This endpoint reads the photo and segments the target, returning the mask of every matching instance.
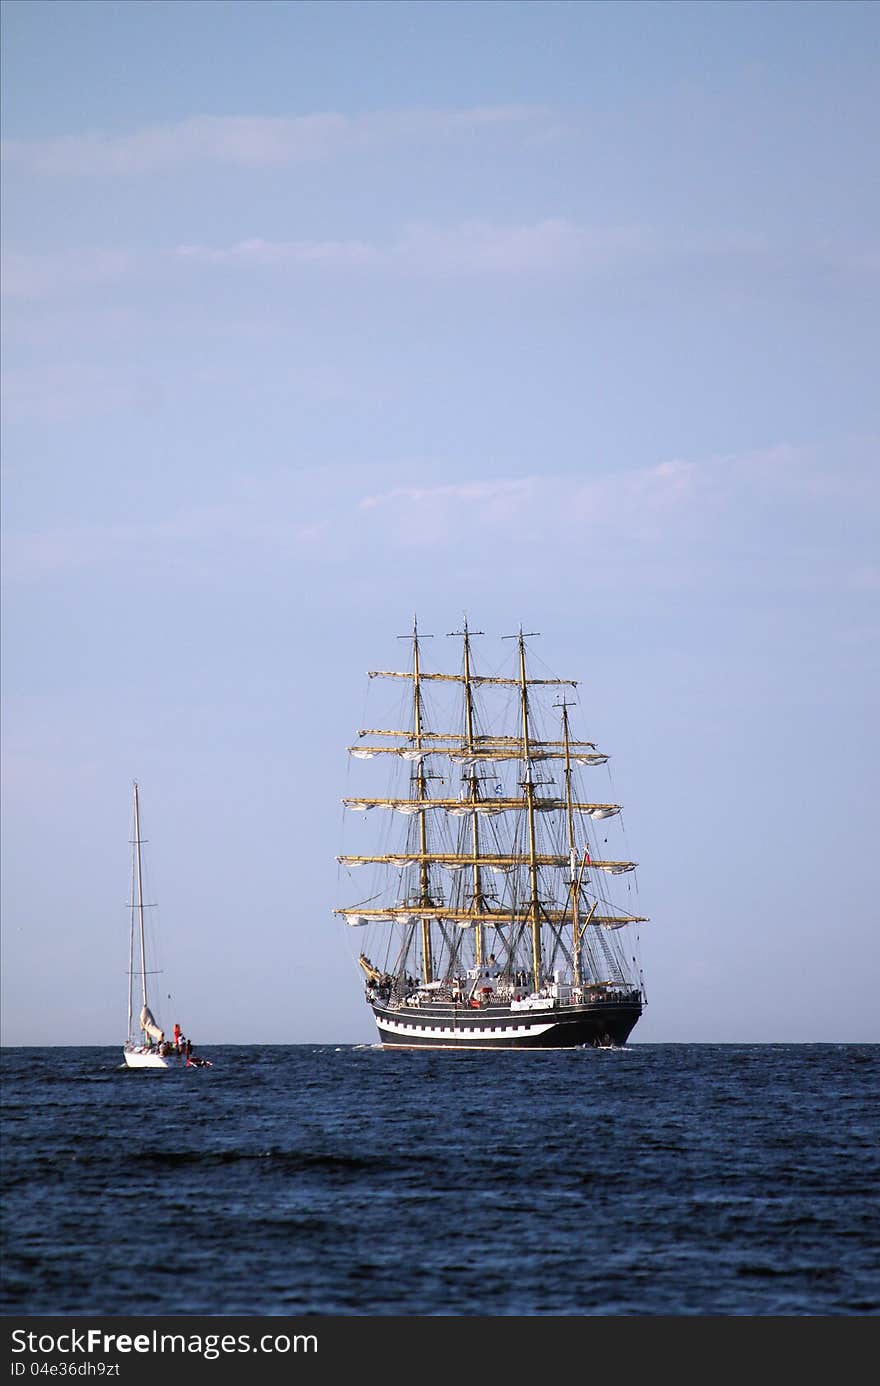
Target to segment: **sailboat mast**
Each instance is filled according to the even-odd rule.
[[[531,769],[529,732],[529,711],[525,659],[524,635],[521,629],[518,638],[520,673],[523,755],[525,770],[524,788],[526,799],[529,845],[530,915],[532,942],[532,967],[535,991],[539,991],[541,976],[541,947],[536,852],[534,788]]]
[[[563,730],[565,761],[566,802],[570,868],[570,882],[572,925],[573,987],[579,988],[581,984],[579,906],[579,882],[577,856],[575,841],[572,787],[572,771],[570,753],[569,728],[567,705],[563,699],[562,706]]]
[[[472,756],[474,750],[473,705],[470,665],[469,632],[465,618],[463,634],[465,701],[467,749]],[[473,906],[475,911],[482,911],[483,897],[479,859],[480,852],[478,818],[477,812],[470,814],[472,823],[473,873]],[[483,962],[483,933],[481,924],[477,921],[474,926],[475,940],[475,963],[479,968]],[[476,773],[476,766],[472,765],[470,783],[471,803],[477,802],[478,794],[478,783]]]
[[[414,618],[413,633],[414,732],[415,736],[415,749],[422,751],[422,720],[418,632],[416,618]],[[426,812],[423,807],[419,814],[420,866],[420,903],[423,908],[431,905],[429,870],[427,858]],[[422,963],[423,981],[427,984],[433,980],[433,966],[430,921],[426,916],[421,920],[422,942]],[[417,763],[418,768],[416,779],[418,802],[424,804],[428,797],[424,771],[424,762],[421,757]]]
[[[139,821],[139,809],[138,784],[134,781],[134,821],[137,883],[137,906],[139,918],[139,937],[142,984],[142,1005],[145,1009],[147,1005],[147,983],[143,895],[141,853],[141,843]]]
[[[134,958],[135,923],[136,900],[135,895],[135,857],[134,846],[132,843],[131,864],[131,874],[129,894],[130,904],[129,962],[128,973],[128,997],[127,1038],[132,1039]]]

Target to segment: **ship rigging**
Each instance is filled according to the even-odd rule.
[[[460,673],[424,669],[421,634],[413,621],[411,669],[371,671],[370,679],[403,680],[408,690],[394,727],[364,728],[348,751],[355,761],[377,759],[404,780],[381,797],[345,797],[347,813],[365,815],[377,809],[384,824],[376,850],[338,856],[346,871],[370,867],[374,884],[361,901],[336,909],[348,925],[368,931],[369,941],[358,953],[368,999],[384,1046],[428,1048],[547,1048],[623,1045],[642,1013],[645,997],[637,956],[638,927],[646,918],[613,905],[608,886],[615,876],[635,880],[636,862],[606,851],[596,826],[621,815],[621,805],[606,797],[592,798],[580,788],[581,775],[609,761],[594,743],[572,736],[575,680],[533,677],[528,666],[528,633],[514,635],[514,668],[501,675],[475,671],[472,640],[483,633],[464,628],[452,633],[462,641]],[[390,830],[403,817],[401,841]]]

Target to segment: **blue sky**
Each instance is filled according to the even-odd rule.
[[[350,898],[334,859],[343,848],[340,799],[356,782],[345,751],[368,705],[367,669],[393,666],[415,609],[425,632],[457,629],[463,612],[487,634],[540,630],[534,652],[560,676],[582,678],[579,729],[607,749],[639,877],[648,1008],[634,1040],[878,1041],[877,638],[878,7],[866,4],[78,4],[3,5],[4,1043],[117,1043],[124,1014],[130,784],[139,778],[169,992],[201,1042],[372,1041],[348,934],[331,911]],[[459,654],[434,639],[427,657],[448,666]]]

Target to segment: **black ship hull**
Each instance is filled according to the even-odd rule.
[[[641,1015],[642,1005],[638,992],[624,998],[591,1003],[515,1010],[499,1005],[476,1008],[445,1003],[410,1006],[373,1002],[372,1007],[382,1045],[387,1048],[485,1050],[512,1049],[535,1049],[550,1050],[583,1047],[618,1047],[624,1044]]]

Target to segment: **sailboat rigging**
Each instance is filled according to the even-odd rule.
[[[194,1057],[191,1044],[181,1033],[179,1025],[175,1024],[173,1040],[168,1040],[152,1011],[148,991],[148,966],[145,923],[145,915],[140,818],[139,787],[135,780],[133,790],[132,887],[130,907],[127,1038],[123,1048],[124,1067],[166,1070],[184,1063],[188,1067],[211,1066],[209,1061]],[[139,991],[138,1024],[134,1025],[135,991]],[[140,988],[136,986],[136,977],[140,977]]]
[[[574,739],[570,723],[571,702],[559,694],[577,686],[574,680],[530,676],[525,633],[516,634],[516,658],[510,676],[480,675],[473,669],[472,632],[464,622],[461,673],[425,671],[417,622],[413,622],[411,670],[372,672],[369,677],[409,682],[409,727],[364,729],[349,753],[357,760],[389,761],[407,782],[383,797],[344,798],[346,809],[365,815],[376,807],[404,816],[403,843],[374,853],[338,857],[345,868],[373,866],[379,887],[360,903],[336,909],[350,926],[371,929],[373,936],[358,957],[382,1045],[393,1047],[462,1049],[604,1047],[624,1044],[640,1016],[646,1000],[633,948],[624,944],[646,918],[619,910],[610,900],[604,878],[633,874],[637,863],[605,854],[595,839],[595,825],[620,815],[621,805],[585,797],[577,787],[581,769],[604,765],[609,758],[592,742]],[[447,733],[430,726],[428,694],[449,692],[455,695],[444,716],[456,729]],[[556,720],[556,732],[548,731],[548,715]],[[503,722],[504,699],[511,723]],[[500,695],[501,707],[486,705]]]

